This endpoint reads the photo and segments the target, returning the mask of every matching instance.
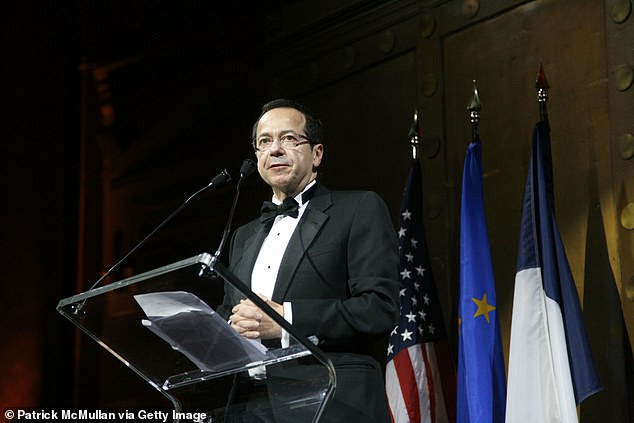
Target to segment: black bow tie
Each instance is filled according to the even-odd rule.
[[[277,205],[270,201],[265,201],[262,206],[261,211],[261,217],[260,219],[262,223],[266,223],[275,219],[278,215],[289,216],[294,218],[298,218],[299,205],[295,199],[288,196],[281,205]]]

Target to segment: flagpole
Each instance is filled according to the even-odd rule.
[[[473,94],[467,107],[467,109],[469,112],[472,134],[472,142],[476,142],[479,138],[479,122],[481,107],[481,103],[480,101],[476,84],[476,80],[473,80]]]
[[[544,71],[542,62],[540,62],[536,83],[537,97],[539,105],[540,117],[540,121],[548,121],[547,104],[548,96],[549,84]]]

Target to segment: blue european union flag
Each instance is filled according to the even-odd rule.
[[[469,145],[464,165],[462,192],[460,238],[459,340],[457,402],[457,422],[505,422],[506,381],[504,361],[498,317],[496,295],[484,209],[482,181],[481,142],[477,140]]]

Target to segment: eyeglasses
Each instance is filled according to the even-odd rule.
[[[276,138],[268,136],[264,136],[260,137],[253,141],[253,146],[256,151],[264,152],[269,150],[273,144],[275,140],[278,140],[281,146],[286,149],[292,149],[296,148],[301,145],[312,142],[304,135],[288,132]],[[301,137],[306,141],[299,141]]]

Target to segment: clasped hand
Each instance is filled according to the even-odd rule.
[[[280,338],[282,335],[282,328],[250,300],[244,298],[240,303],[234,306],[232,310],[232,314],[230,318],[231,326],[237,333],[246,338],[253,339],[269,339]],[[284,317],[284,307],[272,301],[260,294],[258,296],[280,315]]]

